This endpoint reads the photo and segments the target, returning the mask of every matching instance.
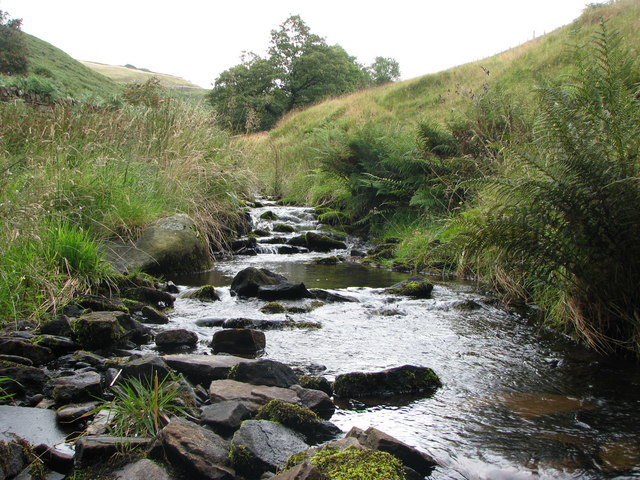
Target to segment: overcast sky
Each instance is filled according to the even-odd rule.
[[[291,15],[299,14],[314,33],[326,38],[328,44],[338,44],[362,63],[369,64],[378,56],[391,57],[399,62],[403,79],[413,78],[493,55],[569,23],[578,16],[591,0],[240,0],[0,0],[0,8],[15,18],[23,18],[23,30],[62,49],[74,58],[116,65],[130,64],[162,73],[176,75],[208,88],[222,71],[238,63],[243,50],[265,55],[271,32]]]

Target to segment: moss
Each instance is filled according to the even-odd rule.
[[[302,452],[296,453],[290,456],[287,460],[281,471],[286,471],[303,462],[310,456],[307,450]]]
[[[284,327],[294,329],[318,329],[322,328],[322,324],[318,322],[304,321],[298,321],[286,320],[283,324]]]
[[[273,230],[274,232],[287,233],[294,233],[296,228],[290,225],[280,223],[274,225]]]
[[[269,210],[263,212],[260,216],[261,219],[271,221],[277,220],[278,217],[277,216],[273,211]]]
[[[332,256],[328,257],[315,259],[314,258],[313,263],[320,265],[335,265],[341,262],[341,260],[336,256]]]
[[[228,457],[231,464],[238,474],[250,474],[253,469],[254,458],[250,451],[243,445],[239,445],[232,443],[228,453]]]
[[[205,285],[192,292],[190,292],[184,295],[184,298],[195,299],[206,302],[219,301],[220,299],[218,294],[215,289],[212,285]]]
[[[386,292],[391,294],[407,296],[415,298],[430,298],[433,289],[433,285],[427,281],[419,280],[405,282],[386,290]]]
[[[279,303],[274,301],[275,302],[270,302],[264,305],[260,310],[262,313],[267,314],[274,314],[283,313],[287,310],[286,309],[283,305]]]
[[[256,229],[251,233],[256,237],[266,237],[270,236],[270,232],[268,230],[264,229]]]
[[[316,413],[304,407],[279,400],[272,400],[260,408],[256,414],[255,418],[265,420],[276,422],[290,428],[305,433],[311,433],[321,420]]]
[[[333,448],[326,448],[319,450],[311,460],[311,464],[315,466],[330,480],[376,480],[380,479],[391,480],[405,480],[402,462],[391,454],[385,452],[368,450],[362,450],[351,447],[343,451]]]

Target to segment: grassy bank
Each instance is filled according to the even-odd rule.
[[[232,225],[239,197],[250,188],[251,178],[230,148],[227,135],[217,128],[210,112],[177,101],[165,100],[155,107],[124,105],[117,107],[97,107],[86,104],[76,106],[58,105],[50,112],[42,112],[22,103],[0,103],[0,210],[5,226],[0,235],[0,323],[7,324],[54,310],[77,292],[89,290],[109,269],[102,260],[101,241],[112,236],[135,237],[137,230],[156,218],[178,212],[188,213],[211,238],[222,238],[220,232],[224,225]]]

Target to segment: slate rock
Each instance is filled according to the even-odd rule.
[[[82,347],[70,338],[64,336],[45,334],[38,337],[38,345],[51,349],[55,356],[60,356],[80,349]]]
[[[68,317],[64,315],[53,319],[43,323],[38,329],[38,333],[43,334],[56,335],[69,337],[72,333],[70,322]]]
[[[141,308],[142,323],[155,324],[168,324],[169,320],[168,316],[154,308],[146,305]]]
[[[346,249],[347,247],[343,241],[333,239],[328,236],[312,232],[307,232],[306,234],[290,239],[287,243],[290,245],[305,247],[312,251],[323,252],[328,252],[335,249]]]
[[[31,360],[34,365],[42,365],[48,363],[54,359],[55,357],[51,349],[43,346],[37,345],[25,340],[14,338],[4,337],[0,339],[0,354],[9,355],[13,355],[27,358]]]
[[[158,347],[169,347],[167,348],[184,346],[193,347],[198,343],[198,337],[195,332],[184,329],[176,329],[174,330],[166,330],[156,334],[155,342]]]
[[[56,418],[59,423],[63,425],[70,425],[87,418],[89,413],[97,407],[98,403],[96,402],[86,402],[88,403],[66,405],[60,408],[56,412]]]
[[[301,404],[300,398],[296,392],[290,389],[286,388],[258,385],[253,385],[233,380],[217,380],[210,383],[209,394],[211,402],[234,401],[244,403],[251,411],[256,411],[271,400],[279,400],[290,403]]]
[[[125,331],[119,320],[122,317],[128,317],[128,314],[117,311],[102,311],[98,312],[93,312],[83,315],[78,318],[73,320],[71,324],[75,336],[79,343],[85,348],[90,350],[95,349],[107,349],[116,345],[125,336]]]
[[[287,278],[283,276],[270,271],[266,269],[260,269],[253,267],[247,267],[236,274],[231,284],[230,289],[231,294],[244,297],[256,297],[259,287],[263,286],[283,284],[287,282]]]
[[[122,370],[119,380],[123,380],[128,378],[132,378],[152,380],[157,372],[159,380],[164,379],[171,372],[169,367],[162,357],[155,355],[149,355],[139,358],[129,360],[119,365]]]
[[[264,333],[260,331],[252,329],[228,329],[215,332],[210,345],[214,353],[228,353],[238,355],[254,355],[263,350],[266,345],[266,338]]]
[[[67,434],[60,428],[56,420],[56,415],[53,410],[37,408],[33,408],[2,405],[0,408],[0,440],[13,441],[16,435],[32,445],[38,445],[43,444],[51,447],[64,442]]]
[[[256,296],[261,299],[269,301],[284,300],[297,300],[305,298],[315,298],[309,291],[303,283],[293,284],[287,282],[276,285],[259,286]]]
[[[300,400],[300,404],[312,410],[322,418],[326,420],[330,419],[335,411],[335,405],[329,396],[324,392],[319,390],[303,388],[299,385],[293,385],[290,389],[296,392]]]
[[[430,368],[407,365],[377,372],[368,373],[356,372],[338,375],[333,385],[334,392],[337,397],[347,397],[354,398],[366,396],[380,396],[397,394],[418,393],[432,394],[441,384],[440,379]]]
[[[271,480],[325,480],[326,478],[318,468],[314,466],[309,462],[303,462],[291,468],[272,477]]]
[[[123,449],[136,448],[145,449],[151,442],[152,438],[140,437],[116,437],[105,435],[81,436],[76,443],[74,460],[76,465],[82,465],[84,466],[102,462],[112,456],[122,451]]]
[[[228,435],[236,431],[240,426],[243,421],[249,419],[252,415],[252,411],[244,403],[237,401],[223,401],[202,407],[200,419],[201,423],[211,428],[216,432],[222,435]]]
[[[0,369],[0,377],[10,379],[2,383],[2,387],[7,393],[21,396],[30,395],[42,392],[50,377],[40,368],[28,366],[16,365]]]
[[[239,363],[233,370],[229,378],[233,380],[256,385],[263,385],[287,388],[292,386],[298,384],[298,379],[294,371],[288,366],[282,363],[272,360],[266,359],[262,359],[251,363]]]
[[[51,380],[50,384],[52,397],[58,405],[65,405],[71,403],[80,403],[85,401],[89,401],[102,394],[102,385],[100,373],[92,372],[84,372],[69,376],[55,378]]]
[[[26,458],[22,446],[13,441],[0,441],[0,479],[7,479],[12,478],[19,474],[26,466]]]
[[[217,380],[226,379],[232,368],[242,363],[248,363],[255,362],[255,360],[231,355],[219,355],[175,354],[162,357],[168,366],[177,372],[183,374],[191,383],[202,385],[208,389],[212,381]]]

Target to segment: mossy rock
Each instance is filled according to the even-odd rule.
[[[128,315],[121,312],[92,312],[81,316],[71,322],[71,327],[74,334],[80,344],[86,349],[108,348],[118,343],[125,336],[125,331],[120,322],[122,316],[128,318]]]
[[[301,387],[310,389],[322,391],[328,395],[333,397],[333,390],[330,383],[326,378],[322,377],[317,377],[306,375],[298,375],[298,380]]]
[[[209,302],[219,301],[220,298],[214,287],[211,285],[206,285],[184,295],[184,298],[200,300],[200,301]]]
[[[272,211],[270,210],[266,210],[268,211],[263,212],[260,216],[261,219],[270,221],[274,221],[278,219],[277,215]]]
[[[252,231],[252,235],[253,235],[256,237],[266,237],[270,236],[271,233],[268,230],[264,229],[256,229]]]
[[[340,258],[336,256],[329,256],[331,257],[320,258],[314,259],[313,262],[314,263],[318,265],[335,265],[341,262]]]
[[[321,214],[317,217],[319,222],[329,225],[334,226],[338,226],[343,225],[349,222],[349,217],[345,213],[338,210],[331,210]]]
[[[328,447],[320,450],[314,455],[310,462],[313,466],[317,467],[327,480],[372,480],[376,479],[395,480],[406,480],[402,462],[391,454],[385,452],[369,450],[364,450],[352,447],[342,450],[335,448]]]
[[[397,295],[409,296],[409,297],[426,299],[431,298],[431,294],[433,290],[433,285],[422,277],[416,276],[418,277],[411,277],[407,280],[394,285],[384,291],[387,293]]]
[[[294,229],[296,228],[291,225],[280,223],[273,225],[273,230],[274,232],[285,233],[293,233],[297,230]]]
[[[284,307],[281,303],[273,301],[275,302],[270,302],[264,305],[260,310],[262,313],[267,314],[276,314],[283,313],[287,311],[286,307]]]
[[[259,420],[269,420],[283,425],[299,432],[306,434],[311,434],[321,421],[320,417],[315,413],[307,408],[297,405],[279,400],[272,400],[260,408],[256,414],[255,418]]]
[[[333,387],[336,397],[353,398],[371,396],[386,396],[390,395],[423,393],[427,395],[431,394],[441,386],[441,381],[435,372],[431,368],[407,365],[377,372],[369,373],[357,372],[339,375],[334,382]]]

